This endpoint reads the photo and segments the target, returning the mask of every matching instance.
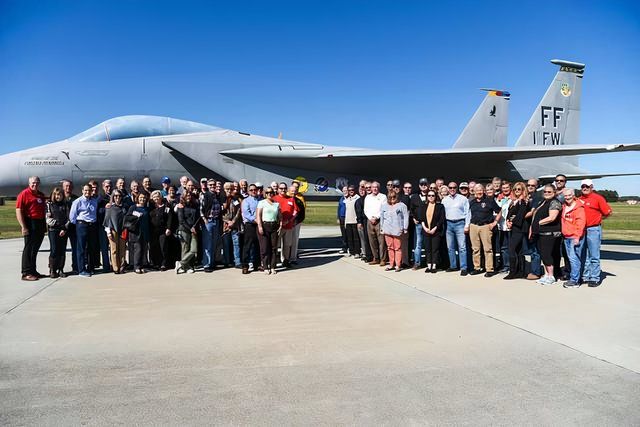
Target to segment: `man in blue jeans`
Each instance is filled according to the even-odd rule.
[[[461,277],[468,275],[467,264],[467,253],[465,233],[468,233],[469,229],[470,217],[469,203],[468,198],[457,193],[458,185],[454,182],[450,182],[448,186],[449,195],[441,201],[445,209],[445,214],[447,221],[447,227],[446,236],[450,266],[447,271],[458,271],[458,260],[456,254],[456,245],[457,247],[460,264]]]
[[[218,238],[220,234],[219,229],[221,213],[221,206],[216,191],[215,193],[216,181],[210,178],[207,182],[208,191],[202,193],[200,197],[200,212],[202,219],[202,228],[203,262],[204,271],[208,273],[212,272],[215,266],[215,249],[217,245]]]
[[[523,254],[531,256],[530,271],[526,278],[529,280],[537,280],[543,275],[543,271],[541,263],[541,257],[538,251],[537,242],[538,238],[537,234],[531,235],[531,239],[529,239],[529,230],[531,226],[531,221],[534,212],[544,200],[540,193],[536,191],[538,187],[538,179],[532,178],[528,180],[526,185],[528,194],[532,209],[527,214],[525,219],[527,230],[523,238]]]
[[[421,266],[423,233],[421,221],[425,220],[426,211],[427,195],[429,187],[428,179],[422,177],[419,181],[419,193],[415,193],[410,196],[409,207],[414,224],[415,230],[415,240],[413,253],[414,257],[413,270],[418,270]]]
[[[593,190],[593,182],[589,178],[581,181],[581,195],[579,199],[584,205],[586,219],[585,242],[585,248],[583,248],[582,256],[584,268],[582,275],[582,281],[590,287],[596,287],[601,284],[600,249],[602,233],[601,221],[612,214],[612,210],[604,198]]]
[[[96,261],[93,257],[95,246],[98,242],[97,223],[98,199],[91,196],[92,192],[91,185],[85,184],[82,190],[82,196],[73,201],[69,214],[69,221],[76,226],[77,252],[77,264],[80,277],[90,277],[93,273],[94,266]]]

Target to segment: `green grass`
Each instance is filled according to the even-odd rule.
[[[604,236],[604,240],[613,240],[634,243],[640,243],[640,205],[630,206],[625,203],[613,203],[611,205],[615,213],[603,222]],[[309,225],[324,225],[333,226],[337,225],[336,215],[337,207],[337,202],[326,202],[308,202],[305,223]],[[5,206],[0,206],[0,239],[20,237],[20,230],[15,215],[15,201],[6,201]]]
[[[16,218],[15,209],[15,201],[5,201],[5,205],[0,207],[0,239],[13,238],[17,237],[21,237],[20,228]]]

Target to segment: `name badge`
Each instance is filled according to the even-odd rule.
[[[235,206],[236,206],[240,203],[239,202],[238,200],[234,200],[232,204]]]

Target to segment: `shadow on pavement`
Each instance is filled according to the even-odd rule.
[[[640,260],[640,253],[634,253],[624,252],[605,250],[601,250],[600,255],[601,259],[623,261]]]

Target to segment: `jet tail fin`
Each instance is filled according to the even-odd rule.
[[[579,136],[580,106],[582,81],[585,64],[555,59],[551,63],[561,66],[517,141],[515,146],[529,146],[533,145],[550,146],[579,144]],[[578,166],[578,157],[563,159],[564,162]]]
[[[510,96],[509,92],[493,89],[486,89],[482,89],[488,93],[454,144],[453,148],[496,147],[507,146],[508,107]]]

